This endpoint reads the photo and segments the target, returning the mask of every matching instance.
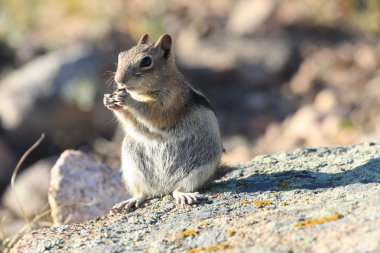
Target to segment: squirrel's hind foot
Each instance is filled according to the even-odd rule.
[[[147,198],[145,195],[139,195],[137,196],[124,201],[117,204],[112,207],[110,212],[111,214],[115,214],[120,213],[124,211],[129,212],[132,207],[136,207],[137,208],[143,203],[144,203]]]
[[[191,205],[196,204],[201,196],[199,193],[200,192],[189,193],[183,192],[176,190],[173,192],[173,196],[177,204],[182,205],[180,206]]]

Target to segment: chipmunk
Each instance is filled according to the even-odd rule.
[[[198,192],[213,176],[220,162],[223,151],[219,127],[216,115],[211,105],[202,93],[193,88],[176,67],[175,60],[172,50],[172,38],[167,34],[162,35],[155,44],[148,42],[149,37],[146,33],[140,39],[137,45],[119,54],[115,81],[118,88],[112,94],[104,94],[104,105],[115,114],[125,132],[121,153],[121,169],[124,182],[134,197],[115,205],[111,210],[111,214],[124,210],[128,211],[133,207],[138,207],[149,198],[157,197],[172,194],[176,202],[181,205],[191,205],[198,202],[200,196]]]

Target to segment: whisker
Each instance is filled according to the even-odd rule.
[[[105,77],[107,79],[114,78],[116,76],[114,74],[110,74]]]
[[[105,71],[104,74],[109,75],[113,75],[117,72],[113,71]]]
[[[106,85],[111,86],[115,85],[114,84],[114,80],[111,78],[107,80],[105,80]]]
[[[103,79],[106,84],[106,85],[111,86],[114,84],[114,79],[116,72],[114,71],[106,71],[104,74],[104,79]]]

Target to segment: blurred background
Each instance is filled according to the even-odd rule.
[[[47,206],[47,191],[49,183],[49,170],[64,149],[80,149],[118,170],[119,148],[122,135],[111,112],[104,107],[102,101],[103,93],[111,93],[113,87],[105,84],[115,69],[118,53],[133,46],[142,34],[149,33],[153,42],[165,31],[173,36],[178,66],[193,86],[204,92],[214,106],[219,117],[226,153],[223,161],[230,163],[247,162],[256,155],[309,146],[349,144],[367,141],[378,142],[380,137],[380,1],[376,0],[186,0],[179,1],[137,0],[60,0],[2,0],[0,4],[0,193],[2,197],[0,208],[0,232],[3,237],[17,232],[24,222],[9,186],[10,178],[17,162],[25,151],[45,132],[46,137],[42,144],[27,158],[17,179],[15,190],[24,205],[26,216],[33,217]]]

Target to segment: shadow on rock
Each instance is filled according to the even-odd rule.
[[[229,172],[225,173],[227,177],[234,177],[221,182],[215,182],[208,188],[212,191],[233,192],[237,193],[241,192],[245,192],[249,193],[261,191],[282,191],[298,189],[303,189],[314,190],[326,188],[331,188],[360,183],[358,184],[380,183],[380,158],[375,158],[362,165],[350,170],[345,170],[343,165],[340,169],[343,172],[331,173],[320,172],[304,169],[306,170],[292,170],[280,172],[266,173],[259,173],[255,172],[258,168],[263,166],[262,164],[247,174],[243,169],[234,170],[230,167]],[[243,178],[236,178],[236,174],[245,177]],[[255,163],[254,165],[249,168],[255,167]]]

